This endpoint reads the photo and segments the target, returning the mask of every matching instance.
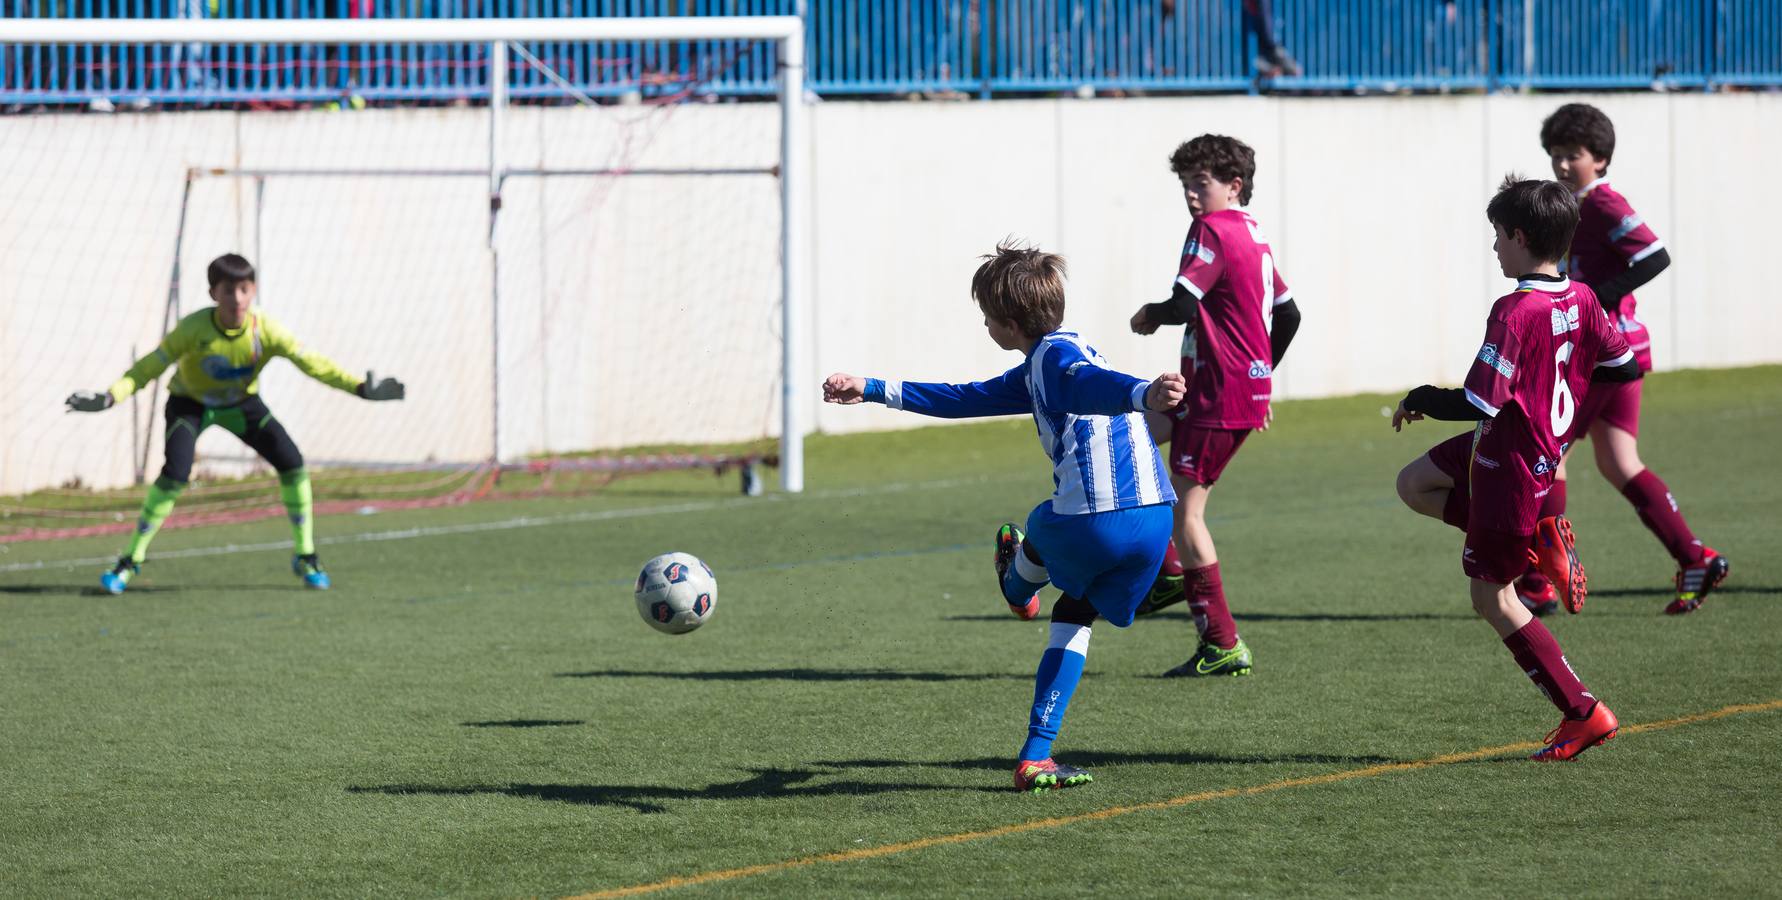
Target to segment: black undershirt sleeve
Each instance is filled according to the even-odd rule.
[[[1594,383],[1625,383],[1641,379],[1644,375],[1640,370],[1637,360],[1631,358],[1624,363],[1613,367],[1599,366],[1593,369],[1590,381]]]
[[[1287,302],[1274,307],[1272,316],[1273,322],[1270,334],[1272,366],[1279,366],[1291,342],[1301,323],[1301,314],[1295,301],[1289,299]]]
[[[1621,299],[1649,282],[1670,265],[1670,258],[1667,250],[1662,248],[1617,274],[1597,284],[1587,284],[1593,291],[1604,308],[1612,313],[1618,310]]]
[[[1410,391],[1401,403],[1406,410],[1418,413],[1433,419],[1448,421],[1480,421],[1490,417],[1468,400],[1462,388],[1441,389],[1430,385],[1424,385]]]
[[[1198,305],[1193,296],[1178,282],[1173,287],[1171,296],[1168,300],[1146,304],[1147,320],[1156,325],[1180,325],[1191,324],[1195,322]]]

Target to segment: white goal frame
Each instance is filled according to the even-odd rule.
[[[93,43],[326,44],[440,43],[483,44],[489,48],[489,139],[487,172],[490,200],[490,253],[495,254],[495,225],[505,178],[528,172],[509,168],[502,156],[503,119],[508,100],[508,44],[518,42],[754,40],[775,42],[779,51],[780,165],[782,320],[780,476],[783,490],[796,493],[804,489],[803,438],[809,429],[805,391],[808,342],[806,269],[808,188],[807,137],[804,104],[804,23],[796,16],[723,17],[579,18],[547,19],[194,20],[90,19],[66,20],[0,18],[0,43],[83,44]],[[492,289],[492,348],[499,355],[499,277]],[[500,463],[499,390],[497,385],[492,427],[492,456]]]

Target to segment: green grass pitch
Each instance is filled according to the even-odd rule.
[[[1782,892],[1782,708],[1623,735],[1571,765],[1535,765],[1510,752],[1418,769],[1388,765],[1540,739],[1558,719],[1468,605],[1456,532],[1402,509],[1391,487],[1397,468],[1459,427],[1426,421],[1394,435],[1375,396],[1279,404],[1274,430],[1251,439],[1214,494],[1210,513],[1233,609],[1258,661],[1253,678],[1179,682],[1155,677],[1189,653],[1193,628],[1179,608],[1125,630],[1100,625],[1057,754],[1096,773],[1094,785],[1035,797],[1008,789],[1046,625],[1009,618],[991,580],[990,536],[1050,491],[1030,422],[1009,421],[811,440],[806,495],[740,498],[733,480],[688,473],[635,479],[594,497],[324,519],[319,528],[335,590],[306,594],[288,572],[288,549],[220,549],[286,539],[282,522],[168,532],[127,596],[97,595],[96,580],[117,539],[0,546],[0,896],[569,896],[741,868],[658,896],[929,896],[1777,895]],[[1673,564],[1583,454],[1572,468],[1572,515],[1594,589],[1584,615],[1549,621],[1580,675],[1630,726],[1782,698],[1782,367],[1654,375],[1647,387],[1642,454],[1672,488],[1698,534],[1732,559],[1732,579],[1695,616],[1664,618]],[[638,620],[629,586],[643,560],[672,548],[700,554],[722,585],[714,620],[689,636],[665,637]],[[1127,808],[1209,791],[1269,787],[1135,812]],[[781,862],[888,847],[896,850],[784,867]],[[1027,831],[980,833],[1056,817]]]

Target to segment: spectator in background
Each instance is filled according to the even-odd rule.
[[[1254,66],[1259,76],[1266,78],[1301,75],[1302,69],[1298,63],[1277,39],[1270,0],[1242,0],[1242,18],[1244,33],[1255,36],[1257,47],[1257,55],[1254,60]],[[1166,18],[1173,16],[1177,0],[1160,0],[1161,14]]]

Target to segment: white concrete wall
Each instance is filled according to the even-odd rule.
[[[1115,365],[1145,375],[1174,368],[1177,336],[1133,337],[1125,323],[1138,304],[1166,296],[1188,219],[1165,157],[1178,142],[1206,130],[1243,136],[1259,154],[1254,212],[1270,234],[1306,319],[1276,385],[1295,398],[1457,381],[1479,337],[1482,313],[1508,283],[1496,275],[1482,206],[1505,171],[1547,172],[1537,128],[1560,96],[1364,98],[1184,98],[933,103],[823,103],[811,108],[812,401],[819,429],[841,431],[926,424],[894,411],[815,404],[815,380],[836,369],[917,379],[966,380],[994,374],[1018,361],[987,341],[967,288],[977,257],[1011,234],[1067,254],[1073,271],[1067,325],[1085,333]],[[503,454],[746,438],[778,430],[777,186],[762,178],[510,179],[501,218],[500,424]],[[62,416],[59,400],[76,387],[102,388],[160,334],[185,169],[192,166],[473,168],[486,165],[486,113],[477,109],[0,117],[0,494],[62,483],[125,484],[133,473],[129,411]],[[263,306],[343,365],[399,374],[413,386],[405,404],[372,405],[329,391],[278,362],[265,375],[264,392],[312,459],[477,459],[491,447],[493,349],[485,183],[475,178],[278,178],[258,198],[249,179],[205,178],[195,181],[181,255],[181,311],[204,306],[203,264],[222,251],[243,250],[262,267]],[[1589,97],[1617,121],[1620,144],[1611,176],[1670,247],[1676,265],[1640,295],[1660,368],[1774,362],[1777,312],[1758,289],[1771,211],[1782,207],[1782,183],[1767,165],[1782,146],[1782,96],[1617,94]],[[504,153],[512,167],[771,165],[778,127],[772,106],[512,109]],[[213,460],[242,452],[225,434],[208,434],[199,449]]]

